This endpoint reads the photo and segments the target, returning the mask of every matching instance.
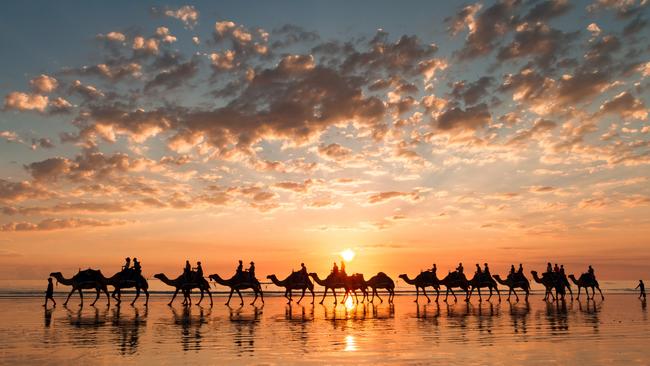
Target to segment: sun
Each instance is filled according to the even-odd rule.
[[[353,260],[356,254],[353,250],[348,248],[348,249],[343,250],[340,254],[344,261],[349,262]]]

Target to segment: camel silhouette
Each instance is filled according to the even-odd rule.
[[[446,287],[446,295],[444,301],[447,302],[448,296],[451,291],[452,296],[453,295],[455,303],[458,300],[452,288],[459,288],[465,291],[466,294],[465,301],[469,303],[469,290],[470,284],[464,274],[457,272],[450,272],[446,277],[438,282]]]
[[[401,278],[408,284],[416,286],[416,298],[413,302],[418,302],[419,298],[419,289],[421,289],[429,304],[431,301],[426,292],[426,287],[432,286],[436,291],[436,302],[438,302],[439,296],[440,283],[437,277],[433,272],[429,271],[424,271],[417,275],[414,279],[410,279],[407,274],[402,274],[398,277]]]
[[[377,296],[382,304],[383,300],[379,295],[376,289],[386,289],[389,295],[388,302],[393,304],[395,283],[390,277],[383,272],[379,272],[374,276],[369,279],[369,280],[365,282],[366,287],[370,287],[372,290],[372,297],[369,301],[370,303],[374,303],[374,297]]]
[[[242,275],[235,275],[229,279],[226,280],[221,278],[218,274],[213,274],[208,277],[219,284],[230,288],[230,293],[227,301],[224,305],[229,305],[231,299],[234,291],[236,291],[240,298],[241,304],[242,306],[244,303],[240,290],[245,289],[251,289],[254,291],[255,297],[251,304],[254,305],[259,295],[261,298],[262,303],[264,303],[263,293],[259,281],[255,278],[250,278],[247,274],[247,272],[243,272]]]
[[[354,294],[356,303],[359,303],[356,290],[361,290],[363,295],[362,304],[368,296],[367,291],[367,286],[363,274],[356,273],[345,277],[345,289],[346,291],[342,303],[344,303],[346,299],[351,293]]]
[[[145,306],[148,305],[149,296],[147,280],[141,274],[131,270],[125,270],[117,273],[111,277],[106,279],[107,285],[113,286],[114,290],[111,296],[116,300],[118,305],[121,303],[121,289],[126,288],[136,288],[136,295],[130,305],[134,305],[140,295],[141,290],[146,294]]]
[[[578,280],[573,274],[568,276],[577,287],[578,285],[578,292],[577,299],[579,300],[580,296],[581,288],[584,288],[588,300],[589,298],[588,288],[592,288],[592,295],[591,299],[594,299],[595,295],[595,288],[599,291],[602,300],[604,300],[604,296],[599,286],[598,282],[593,275],[587,273],[583,273]]]
[[[496,281],[491,277],[487,274],[483,273],[476,273],[473,277],[469,282],[471,289],[467,298],[468,302],[475,288],[477,290],[480,303],[482,300],[480,289],[488,287],[489,291],[489,296],[487,300],[488,301],[490,300],[493,294],[493,289],[495,290],[498,296],[500,303],[501,299],[500,294]]]
[[[298,305],[304,297],[306,290],[310,291],[312,296],[312,300],[311,305],[315,302],[314,286],[312,282],[309,277],[304,275],[299,272],[294,271],[285,279],[281,281],[273,274],[267,276],[267,279],[271,280],[276,286],[285,288],[284,296],[288,299],[288,304],[290,304],[292,300],[292,290],[302,290],[302,294],[300,298],[297,302]]]
[[[184,299],[184,305],[187,301],[191,306],[191,301],[190,294],[192,289],[197,288],[200,290],[200,298],[196,305],[200,305],[204,297],[204,291],[207,292],[210,299],[210,305],[213,306],[213,301],[210,290],[210,284],[203,278],[196,279],[196,278],[188,280],[183,274],[174,279],[170,279],[163,273],[158,273],[153,276],[167,285],[175,288],[175,291],[171,300],[167,305],[171,306],[179,291],[183,291]]]
[[[332,273],[326,278],[323,280],[320,279],[317,273],[309,273],[309,276],[319,285],[325,287],[325,291],[322,300],[318,303],[322,305],[329,289],[331,289],[334,295],[334,304],[337,304],[337,297],[335,289],[338,288],[346,289],[346,293],[347,292],[345,280],[342,276]]]
[[[80,298],[80,306],[83,306],[83,298],[82,289],[96,289],[96,297],[91,306],[95,304],[99,298],[101,290],[105,293],[107,298],[107,305],[110,305],[110,298],[107,287],[105,277],[102,275],[100,270],[87,269],[79,272],[71,278],[64,278],[61,272],[56,272],[50,273],[50,276],[56,279],[60,283],[67,286],[72,286],[72,289],[68,295],[63,305],[66,306],[72,294],[76,291],[78,291]]]
[[[538,275],[538,271],[531,271],[534,281],[541,284],[545,286],[545,295],[543,301],[547,301],[550,295],[552,301],[559,300],[560,296],[563,301],[564,300],[565,294],[565,287],[566,287],[564,283],[558,274],[548,272],[543,274],[541,278]],[[555,297],[552,292],[553,290],[557,291]]]
[[[530,284],[528,280],[523,274],[516,274],[512,277],[507,277],[505,281],[497,274],[492,277],[500,284],[508,287],[509,289],[507,301],[510,301],[511,293],[514,293],[517,303],[519,300],[519,298],[515,288],[521,288],[525,293],[525,301],[528,302],[528,298],[530,293]]]

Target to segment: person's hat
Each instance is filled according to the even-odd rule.
[[[252,262],[251,260],[250,264],[254,264],[253,260]]]
[[[199,265],[202,263],[199,261],[196,263]]]

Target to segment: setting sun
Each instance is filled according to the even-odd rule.
[[[348,248],[348,249],[343,250],[340,254],[344,261],[349,262],[353,260],[356,254],[353,250]]]

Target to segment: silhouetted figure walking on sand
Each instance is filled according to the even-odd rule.
[[[639,299],[643,298],[644,301],[646,298],[645,286],[643,281],[641,280],[639,280],[639,284],[638,285],[635,289],[639,289],[640,290]],[[51,282],[51,279],[50,280]]]
[[[54,306],[56,306],[56,302],[53,297],[53,288],[52,277],[48,278],[48,284],[45,297],[45,302],[43,306],[46,307],[47,307],[48,300],[51,300],[54,304]]]

